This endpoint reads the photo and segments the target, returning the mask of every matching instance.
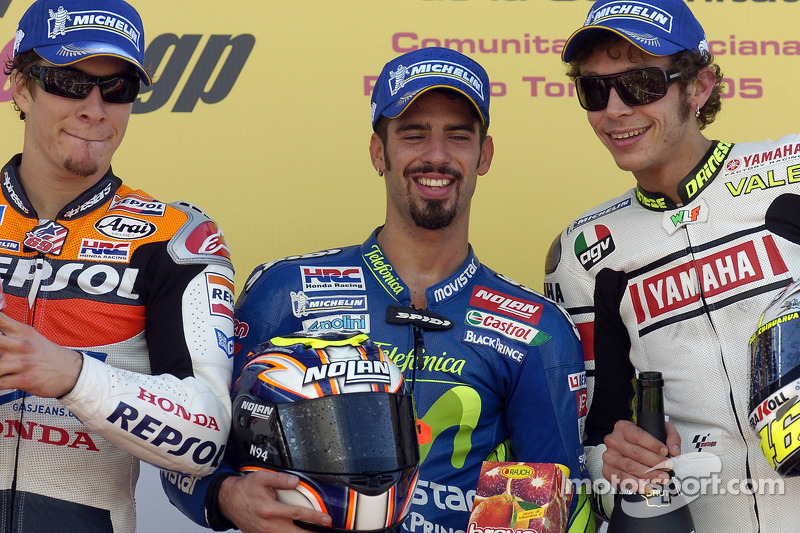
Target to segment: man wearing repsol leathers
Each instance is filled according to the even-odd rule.
[[[468,242],[470,205],[479,177],[489,172],[494,142],[488,135],[490,83],[484,69],[470,58],[445,48],[425,48],[397,57],[385,65],[372,94],[372,133],[369,150],[372,165],[386,183],[386,220],[363,244],[280,259],[255,268],[235,308],[237,349],[233,368],[240,368],[254,346],[277,335],[299,330],[361,329],[401,368],[414,397],[419,428],[420,476],[403,532],[465,532],[483,459],[502,459],[507,440],[516,461],[561,463],[569,468],[572,479],[584,478],[583,451],[580,439],[585,395],[583,362],[578,338],[569,317],[546,297],[499,275],[481,263]],[[226,472],[201,480],[163,479],[173,502],[197,522],[221,530],[235,526],[246,532],[301,532],[296,524],[329,524],[329,518],[321,512],[276,501],[276,489],[293,489],[298,477],[261,471],[241,476]],[[571,531],[593,531],[594,523],[585,496],[573,497]]]
[[[123,184],[113,173],[109,162],[122,140],[141,83],[151,84],[144,66],[144,36],[140,16],[122,0],[38,0],[24,14],[17,29],[13,55],[6,63],[14,105],[24,123],[23,150],[0,170],[0,273],[6,297],[0,321],[0,532],[135,532],[134,492],[141,459],[165,469],[202,475],[213,472],[223,453],[230,426],[230,381],[233,328],[233,273],[227,246],[217,225],[200,210],[188,204],[166,204]]]
[[[799,479],[781,479],[761,452],[775,453],[775,442],[761,441],[749,425],[750,361],[748,342],[762,312],[777,293],[800,273],[800,135],[787,135],[775,141],[735,144],[706,138],[702,132],[720,110],[721,73],[709,51],[705,33],[683,0],[638,1],[602,0],[592,4],[586,23],[568,39],[562,54],[591,127],[622,170],[632,171],[637,183],[632,190],[581,215],[555,240],[546,263],[545,291],[566,307],[582,332],[591,402],[586,427],[587,460],[593,479],[604,477],[613,484],[665,479],[666,456],[673,456],[676,475],[685,479],[683,493],[694,500],[690,505],[697,532],[789,532],[798,530],[794,508],[800,493]],[[661,371],[669,433],[666,446],[631,423],[632,379],[636,371]],[[687,461],[705,451],[703,469],[692,469]],[[791,430],[795,441],[778,444],[797,448],[797,430]],[[792,420],[782,416],[780,423],[790,425]]]

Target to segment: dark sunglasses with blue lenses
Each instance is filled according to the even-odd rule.
[[[599,111],[606,108],[609,99],[610,89],[613,87],[622,102],[630,106],[637,106],[652,103],[664,97],[667,93],[670,86],[680,79],[680,71],[667,71],[658,67],[649,67],[603,76],[578,76],[575,81],[577,95],[581,106],[588,111]]]
[[[86,98],[95,85],[100,88],[102,100],[109,103],[133,103],[140,90],[140,80],[136,75],[120,74],[104,77],[93,76],[75,69],[35,65],[30,68],[30,76],[37,79],[43,90],[48,93],[68,98],[79,99]]]

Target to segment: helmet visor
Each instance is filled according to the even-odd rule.
[[[750,410],[754,409],[761,402],[780,389],[800,378],[800,316],[796,312],[785,315],[762,326],[756,334],[750,344],[752,388]]]
[[[406,394],[365,392],[334,395],[301,402],[277,404],[278,417],[283,430],[285,453],[289,463],[284,466],[302,471],[330,474],[342,474],[388,472],[405,469],[417,465],[419,457],[414,411],[411,396]]]

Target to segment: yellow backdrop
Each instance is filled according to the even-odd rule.
[[[202,0],[132,0],[145,21],[147,54],[156,82],[135,105],[127,137],[112,163],[116,173],[132,186],[141,188],[165,201],[186,200],[198,204],[220,223],[232,248],[238,293],[248,273],[259,263],[297,253],[361,242],[383,219],[384,189],[369,161],[370,114],[369,87],[386,60],[414,47],[438,44],[460,49],[484,65],[494,83],[490,130],[497,148],[492,169],[480,181],[473,207],[471,240],[483,262],[520,282],[541,290],[544,255],[554,236],[578,214],[632,186],[632,176],[618,170],[589,127],[565,77],[560,55],[562,43],[583,21],[592,1],[586,0]],[[733,90],[716,122],[706,130],[710,137],[733,141],[774,139],[797,129],[797,88],[800,79],[796,0],[698,0],[689,3],[706,30],[711,46]],[[6,85],[0,110],[2,145],[7,159],[21,147],[23,125],[12,112]],[[6,38],[5,55],[28,0],[0,1],[0,31]]]

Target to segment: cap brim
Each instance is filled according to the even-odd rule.
[[[443,84],[438,85],[433,85],[420,90],[399,109],[399,112],[393,115],[387,114],[387,108],[381,112],[381,116],[391,119],[394,119],[402,115],[409,106],[421,95],[433,89],[443,89],[455,91],[465,97],[475,108],[481,119],[481,124],[486,125],[486,118],[475,100],[468,94],[462,90],[451,85]]]
[[[616,34],[641,50],[653,56],[668,56],[683,50],[683,48],[668,41],[662,40],[662,44],[658,51],[648,49],[640,43],[635,41],[622,31],[602,25],[589,25],[578,29],[567,39],[561,57],[564,62],[570,62],[575,52],[588,40],[599,33],[608,32]]]
[[[68,66],[89,58],[98,56],[115,57],[128,62],[135,66],[139,72],[140,79],[144,85],[150,86],[152,81],[144,66],[123,49],[106,43],[83,41],[69,44],[69,49],[62,45],[44,46],[34,47],[35,51],[45,60],[57,66]]]

